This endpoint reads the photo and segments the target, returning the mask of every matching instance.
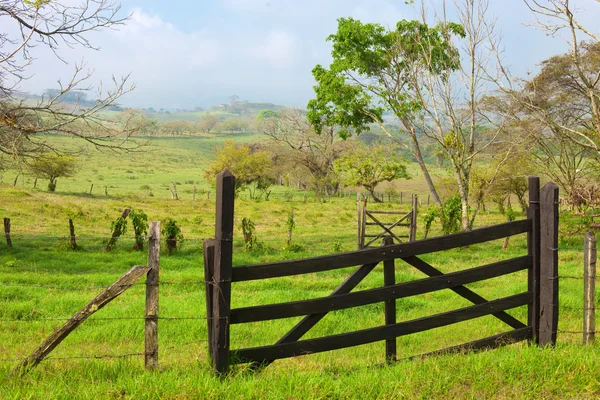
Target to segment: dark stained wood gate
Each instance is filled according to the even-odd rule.
[[[558,319],[557,239],[558,235],[558,188],[552,183],[544,185],[540,202],[539,178],[530,178],[529,211],[527,219],[492,226],[461,233],[394,245],[388,236],[381,247],[318,257],[272,263],[232,267],[233,209],[234,178],[227,170],[217,176],[217,205],[216,238],[207,240],[204,245],[207,314],[210,357],[214,370],[223,374],[232,363],[252,363],[266,365],[278,359],[338,349],[380,341],[386,342],[386,360],[391,361],[396,358],[396,337],[403,336],[484,316],[491,315],[504,322],[510,329],[502,333],[427,354],[492,348],[528,339],[542,346],[555,344]],[[327,271],[357,265],[356,270],[327,297],[306,300],[231,309],[232,282],[239,282]],[[522,256],[456,272],[446,274],[421,259],[420,255],[491,241],[527,232],[528,252]],[[306,340],[299,340],[330,311],[371,304],[383,301],[385,308],[385,325],[351,332]],[[396,299],[442,290],[450,289],[474,305],[409,321],[396,322]],[[292,317],[305,316],[275,344],[253,348],[229,349],[230,325]],[[512,273],[527,269],[527,291],[495,300],[486,299],[463,285]],[[394,278],[395,260],[401,260],[429,276],[429,278],[396,284]],[[383,287],[351,292],[381,261],[385,274]],[[528,321],[521,321],[508,314],[506,310],[524,305],[528,307]]]

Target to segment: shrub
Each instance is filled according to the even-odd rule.
[[[166,242],[169,256],[175,249],[181,248],[184,238],[181,232],[181,228],[180,228],[175,220],[171,218],[167,218],[167,220],[163,223],[163,227],[161,231],[162,235],[166,237]]]

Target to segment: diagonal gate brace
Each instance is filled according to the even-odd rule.
[[[446,275],[444,273],[422,260],[415,256],[411,256],[409,257],[402,257],[401,259],[430,277]],[[486,299],[464,286],[459,286],[450,289],[462,297],[470,301],[474,304],[482,304],[488,302]],[[492,315],[515,329],[524,328],[528,326],[504,311],[493,313]]]
[[[368,211],[366,211],[366,215],[372,219],[375,223],[381,227],[384,231],[368,242],[365,247],[369,245],[379,239],[383,238],[386,233],[390,235],[399,243],[402,241],[396,236],[391,230],[397,226],[403,221],[407,219],[413,212],[407,214],[400,219],[396,222],[392,224],[389,228],[382,223]]]

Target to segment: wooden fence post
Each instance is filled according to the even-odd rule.
[[[558,316],[558,218],[558,208],[559,192],[558,188],[555,184],[550,182],[544,185],[541,192],[540,213],[540,309],[539,336],[539,346],[555,345],[557,336]]]
[[[211,362],[214,366],[215,355],[213,345],[213,338],[215,327],[215,321],[213,311],[214,290],[215,286],[214,272],[216,239],[208,239],[203,242],[204,254],[205,295],[208,336],[208,345]]]
[[[584,237],[584,308],[583,331],[583,344],[588,345],[593,344],[595,339],[595,293],[596,263],[597,258],[596,249],[596,239],[593,232],[587,232]]]
[[[416,194],[413,195],[412,204],[412,211],[410,223],[409,241],[415,241],[416,239],[417,226],[418,204],[418,198]]]
[[[10,219],[5,217],[4,220],[4,228],[7,246],[10,247],[12,247],[12,241],[10,235],[11,224]]]
[[[216,242],[215,251],[213,302],[214,331],[212,337],[213,368],[219,373],[225,373],[229,365],[230,328],[229,323],[231,296],[232,256],[234,209],[235,178],[227,169],[217,175],[216,194],[216,212],[215,235]]]
[[[395,285],[395,259],[383,261],[384,271],[384,286],[391,286]],[[392,325],[396,323],[396,299],[384,301],[385,312],[385,325]],[[386,362],[390,363],[396,360],[396,354],[397,350],[396,345],[396,337],[390,339],[386,339]],[[383,241],[383,245],[385,246],[394,244],[392,237],[386,236]]]
[[[361,250],[362,246],[361,234],[362,230],[362,224],[361,217],[362,219],[361,202],[361,196],[360,192],[357,192],[357,224],[358,222],[357,229],[357,249]]]
[[[532,263],[528,271],[528,291],[532,292],[533,296],[533,300],[528,309],[528,326],[532,326],[534,343],[539,343],[539,333],[540,299],[539,294],[540,286],[539,282],[540,266],[540,182],[539,177],[529,177],[528,183],[529,189],[529,197],[528,218],[532,223],[532,230],[527,234],[528,250],[528,255],[532,257]]]
[[[159,300],[159,276],[160,254],[160,222],[151,222],[149,229],[148,258],[147,263],[149,269],[146,280],[146,299],[145,322],[145,368],[150,370],[158,367],[158,322]]]
[[[71,218],[69,218],[69,225],[70,239],[70,243],[71,247],[73,250],[77,249],[76,238],[74,224]]]

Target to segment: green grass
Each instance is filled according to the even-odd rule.
[[[244,366],[234,367],[231,375],[221,380],[211,373],[207,358],[202,241],[214,234],[214,195],[209,183],[202,179],[203,169],[222,137],[154,139],[155,152],[123,156],[91,152],[77,176],[59,181],[57,194],[32,189],[30,177],[16,185],[0,184],[0,212],[11,218],[14,248],[0,245],[0,399],[45,398],[312,398],[597,398],[600,394],[597,361],[600,355],[599,346],[581,347],[581,334],[567,333],[581,330],[582,280],[566,279],[560,281],[559,345],[553,349],[540,349],[523,343],[479,354],[449,355],[414,361],[402,360],[392,366],[381,367],[385,354],[384,343],[379,343],[278,361],[259,373],[251,372]],[[159,321],[160,370],[152,373],[143,370],[143,357],[92,359],[71,358],[81,356],[143,353],[144,284],[136,285],[85,322],[52,353],[50,358],[22,379],[8,378],[9,371],[62,323],[48,318],[68,318],[133,265],[146,264],[145,252],[134,252],[132,232],[127,233],[110,254],[103,251],[110,234],[110,224],[126,206],[144,210],[151,220],[177,219],[186,238],[183,248],[170,257],[163,251],[161,265],[160,317],[184,319]],[[356,198],[334,198],[323,204],[291,188],[277,188],[271,201],[253,201],[243,197],[236,201],[234,265],[241,265],[334,253],[336,247],[346,252],[356,248]],[[353,269],[349,268],[299,276],[233,284],[233,307],[289,301],[328,295]],[[404,358],[506,331],[505,325],[490,316],[397,339],[399,357]],[[524,234],[512,239],[508,251],[501,251],[502,240],[423,256],[425,260],[447,273],[521,255],[527,251]],[[384,320],[382,303],[330,313],[305,338],[345,332],[381,325]],[[397,300],[397,321],[409,320],[470,305],[452,292],[448,290]],[[232,349],[275,343],[299,318],[234,325],[231,334]],[[561,215],[560,276],[582,276],[582,235],[573,233],[577,220],[567,214]],[[467,285],[490,300],[526,290],[525,273],[521,273]],[[244,216],[255,221],[257,238],[265,244],[265,251],[245,252],[239,221]],[[292,242],[303,249],[297,252],[285,251],[287,214],[294,208],[296,225]],[[422,274],[398,260],[395,280],[402,282],[423,278]],[[68,217],[74,218],[81,250],[68,250]],[[384,279],[380,265],[357,289],[381,286]],[[480,216],[477,227],[504,222],[506,217],[494,212]],[[92,182],[108,182],[110,194],[85,194]],[[166,185],[177,180],[181,201],[171,200]],[[211,192],[193,199],[189,191],[194,184]],[[383,203],[372,208],[407,210],[408,205]],[[410,183],[416,193],[425,194],[423,183],[416,177]],[[508,311],[524,321],[525,307]],[[138,187],[152,184],[153,197]],[[241,140],[253,140],[253,135],[234,136]],[[291,201],[286,201],[285,191],[295,194]],[[441,234],[437,225],[429,236]],[[422,223],[419,219],[418,238],[422,236]]]

